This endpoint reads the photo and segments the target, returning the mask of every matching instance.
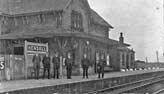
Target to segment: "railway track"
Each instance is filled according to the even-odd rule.
[[[164,88],[162,89],[161,89],[153,93],[154,94],[164,94]]]
[[[143,86],[151,85],[151,84],[159,82],[164,80],[164,76],[160,76],[158,77],[154,77],[146,79],[133,82],[125,84],[118,85],[116,86],[103,89],[99,90],[86,93],[84,94],[124,94],[122,93],[126,92],[140,88],[145,87]],[[154,94],[158,94],[160,93],[156,93]]]

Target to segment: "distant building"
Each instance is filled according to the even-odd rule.
[[[140,69],[140,68],[145,69],[146,68],[147,69],[160,68],[164,68],[164,62],[159,62],[161,63],[158,62],[154,63],[156,62],[152,63],[154,62],[150,63],[140,62],[136,61],[138,62],[135,62],[135,68]]]
[[[118,45],[117,49],[118,49],[120,60],[120,61],[119,65],[116,66],[120,69],[126,69],[135,68],[135,63],[134,65],[135,59],[135,51],[132,49],[126,48],[130,45],[124,45],[124,40],[123,33],[120,33],[120,35],[119,39],[120,45]]]
[[[123,68],[132,68],[134,60],[135,60],[134,51],[127,48],[129,44],[124,43],[123,39],[123,35],[121,32],[120,41],[118,41],[108,38],[109,32],[113,27],[108,23],[99,15],[93,10],[90,7],[87,0],[0,0],[0,31],[1,37],[0,35],[1,48],[0,53],[3,54],[21,55],[25,55],[24,48],[25,40],[30,42],[37,43],[48,43],[48,49],[51,56],[53,56],[57,51],[62,58],[66,58],[68,53],[71,53],[73,58],[75,67],[74,66],[73,73],[75,75],[79,75],[81,72],[81,59],[83,58],[83,54],[86,53],[88,58],[89,58],[93,65],[89,73],[96,73],[97,63],[102,55],[107,61],[107,66],[113,68],[113,70],[119,70]],[[61,66],[64,71],[64,64]]]

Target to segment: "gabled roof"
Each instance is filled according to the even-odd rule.
[[[92,9],[90,9],[91,11],[91,17],[93,20],[95,22],[102,25],[106,26],[110,28],[113,28],[110,24],[103,19],[99,14]]]
[[[6,7],[4,10],[6,14],[7,13],[13,15],[17,14],[21,14],[35,12],[45,11],[52,10],[60,10],[64,9],[67,4],[70,0],[2,0],[0,1],[4,4],[2,5],[0,5],[2,7]],[[6,8],[8,9],[6,10],[5,10]],[[5,2],[8,1],[7,3]]]
[[[73,0],[0,0],[0,8],[1,12],[2,12],[6,14],[14,15],[19,14],[29,13],[38,12],[46,11],[57,10],[64,10],[67,5],[69,5],[69,3]],[[95,21],[93,22],[106,26],[110,28],[113,28],[110,24],[103,19],[100,15],[96,13],[93,9],[89,9],[91,14],[91,18]],[[88,4],[87,2],[86,4]],[[90,8],[89,6],[88,8]]]

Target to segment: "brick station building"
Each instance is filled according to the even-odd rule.
[[[24,46],[25,40],[30,42],[39,43],[48,43],[48,49],[51,56],[53,56],[55,52],[59,53],[62,58],[66,57],[68,53],[72,53],[72,56],[75,63],[75,66],[73,70],[73,75],[79,75],[81,72],[81,59],[83,58],[83,54],[86,53],[88,58],[90,59],[93,65],[90,69],[90,73],[96,73],[96,64],[102,55],[107,61],[108,68],[112,68],[114,70],[119,70],[123,68],[133,68],[134,56],[134,51],[128,48],[129,44],[124,43],[122,33],[120,37],[120,42],[109,38],[109,32],[113,27],[108,23],[99,15],[92,9],[90,7],[87,0],[0,0],[0,32],[1,36],[0,37],[1,47],[0,54],[20,55],[24,55]],[[64,63],[63,65],[62,65],[64,70]]]

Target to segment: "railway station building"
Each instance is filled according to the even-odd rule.
[[[89,73],[92,74],[96,73],[97,63],[102,56],[107,61],[106,68],[107,70],[118,71],[124,69],[134,68],[133,64],[135,59],[135,52],[131,49],[127,48],[131,45],[124,43],[123,35],[121,32],[119,40],[114,40],[109,37],[109,31],[114,28],[97,13],[92,9],[90,7],[87,0],[1,0],[0,3],[0,52],[1,56],[5,56],[5,59],[9,58],[12,60],[6,60],[8,64],[5,64],[4,70],[1,70],[0,69],[1,73],[7,69],[9,70],[13,76],[18,73],[20,77],[27,77],[31,76],[31,71],[30,71],[33,66],[32,61],[32,57],[35,53],[44,54],[48,53],[52,58],[56,52],[59,54],[61,62],[61,74],[65,76],[65,66],[63,62],[66,57],[67,59],[67,54],[71,53],[74,63],[73,71],[73,75],[80,75],[82,72],[81,64],[81,60],[86,53],[92,64],[91,68],[89,69]],[[13,63],[16,58],[22,60],[22,63],[18,62]]]

